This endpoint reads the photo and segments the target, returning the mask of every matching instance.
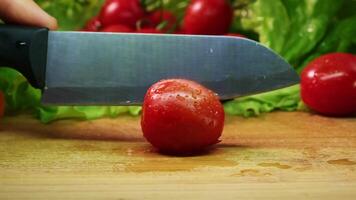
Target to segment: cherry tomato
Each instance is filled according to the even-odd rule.
[[[5,106],[5,100],[4,95],[2,91],[0,91],[0,116],[1,118],[4,114]]]
[[[145,12],[144,11],[140,4],[140,0],[107,0],[100,11],[99,18],[102,23],[104,27],[111,25],[120,24],[128,26],[132,28],[135,28],[137,21],[144,17]]]
[[[222,35],[227,33],[230,27],[232,21],[233,15],[233,10],[231,6],[227,0],[192,0],[187,9],[184,17],[182,27],[187,34],[199,34],[218,35]]]
[[[138,33],[145,33],[158,34],[163,32],[155,28],[142,28],[142,29],[135,31]]]
[[[173,33],[176,34],[187,34],[183,31],[185,30],[180,29],[178,30],[177,30]]]
[[[127,33],[132,32],[134,31],[130,28],[124,25],[113,25],[109,26],[101,30],[103,32],[125,32]]]
[[[218,98],[212,91],[193,81],[178,79],[172,79],[170,80],[163,80],[155,84],[149,88],[145,96],[143,106],[143,111],[141,121],[141,125],[144,136],[152,145],[163,152],[181,154],[187,154],[199,151],[219,142],[219,138],[222,132],[224,123],[224,112],[223,107]]]
[[[301,76],[301,96],[306,105],[307,105],[312,109],[322,114],[332,116],[341,116],[356,113],[356,56],[351,54],[343,53],[332,53],[321,56],[310,63],[307,66],[303,71]]]
[[[155,11],[148,16],[148,18],[150,26],[155,27],[162,23],[166,23],[163,28],[162,30],[165,31],[169,31],[173,29],[177,22],[177,20],[175,16],[169,11],[165,10],[157,10],[159,11]]]
[[[87,21],[87,22],[85,26],[82,30],[83,31],[89,31],[94,32],[99,31],[99,30],[101,27],[101,23],[98,17],[96,16]]]
[[[236,37],[247,38],[247,37],[241,34],[235,33],[229,33],[225,35],[227,36],[231,36]]]

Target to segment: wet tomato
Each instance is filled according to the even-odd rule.
[[[145,13],[143,8],[141,7],[140,2],[139,0],[107,0],[104,4],[101,10],[99,15],[99,19],[104,27],[111,25],[121,24],[124,25],[128,26],[132,28],[135,28],[137,22],[144,17]]]
[[[151,144],[162,152],[180,154],[187,154],[199,151],[219,142],[219,137],[221,136],[224,124],[224,112],[223,107],[216,94],[210,90],[195,82],[187,80],[177,79],[163,80],[150,87],[145,95],[142,114],[141,125],[144,136]]]
[[[86,24],[82,30],[83,31],[88,31],[95,32],[100,30],[101,26],[102,26],[100,21],[98,17],[96,16],[88,20]]]
[[[100,31],[105,32],[123,32],[128,33],[133,32],[133,29],[130,28],[124,25],[110,25],[112,26],[108,26]]]
[[[142,28],[142,29],[135,31],[138,33],[145,33],[158,34],[163,32],[155,28]]]
[[[342,116],[356,113],[356,56],[351,54],[343,53],[333,53],[324,55],[314,60],[303,70],[301,80],[301,96],[306,105],[308,105],[313,110],[322,114],[332,116]]]
[[[177,22],[177,20],[175,16],[169,11],[165,10],[159,10],[151,13],[148,17],[148,22],[150,26],[158,28],[157,27],[158,25],[163,24],[163,26],[162,30],[165,31],[170,31],[174,29]]]
[[[247,37],[241,34],[237,33],[229,33],[227,34],[226,35],[226,36],[230,36],[243,38],[247,38]]]
[[[230,4],[227,0],[192,0],[187,9],[183,20],[182,29],[188,34],[195,34],[218,35],[222,35],[227,33],[230,27],[233,17],[233,10]]]

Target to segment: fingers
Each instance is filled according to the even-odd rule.
[[[57,20],[49,15],[44,11],[32,0],[0,0],[0,18],[7,23],[11,23],[27,25],[33,26],[46,27],[53,30],[57,28]]]

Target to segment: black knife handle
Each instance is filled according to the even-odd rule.
[[[29,27],[12,25],[0,25],[0,66],[6,67],[10,67],[15,69],[24,75],[31,84],[33,86],[37,88],[43,88],[45,84],[45,71],[47,59],[48,29],[44,28]]]

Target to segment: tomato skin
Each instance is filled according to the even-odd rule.
[[[0,117],[3,117],[4,116],[5,108],[5,99],[4,95],[2,91],[0,91]]]
[[[149,25],[152,27],[156,27],[163,22],[164,22],[168,23],[163,27],[163,31],[169,31],[173,29],[177,22],[177,20],[175,16],[169,11],[165,10],[159,10],[151,13],[148,17]]]
[[[122,25],[112,25],[110,26],[109,26],[101,30],[103,32],[120,32],[129,33],[134,31],[130,28],[126,26]]]
[[[176,34],[182,34],[180,35],[185,34],[186,34],[184,30],[180,29],[178,30],[177,30],[173,33]]]
[[[83,31],[87,31],[94,32],[99,31],[102,25],[98,17],[96,16],[88,20],[85,26],[82,30]]]
[[[192,0],[187,9],[183,20],[182,29],[188,34],[195,34],[218,35],[222,35],[227,33],[230,27],[232,21],[233,15],[233,10],[231,6],[227,0]]]
[[[356,113],[356,56],[345,53],[330,53],[322,56],[314,60],[302,71],[301,78],[301,96],[304,103],[313,110],[321,114],[332,116],[344,116]]]
[[[137,21],[138,21],[144,17],[145,13],[143,9],[140,4],[140,0],[106,0],[106,1],[101,10],[99,16],[100,21],[101,21],[103,26],[105,27],[111,25],[120,24],[128,26],[132,28],[135,28]]]
[[[247,38],[247,37],[241,34],[235,33],[229,33],[227,34],[226,35],[226,36],[230,36],[243,38]]]
[[[224,112],[223,107],[218,98],[211,90],[207,89],[199,84],[192,81],[180,79],[172,79],[168,80],[163,80],[151,86],[148,90],[145,96],[141,121],[141,125],[144,136],[152,145],[163,152],[182,154],[196,152],[202,150],[211,145],[218,143],[224,126]]]
[[[138,33],[143,33],[158,34],[163,33],[163,32],[157,29],[153,28],[142,28],[142,29],[135,31]]]

